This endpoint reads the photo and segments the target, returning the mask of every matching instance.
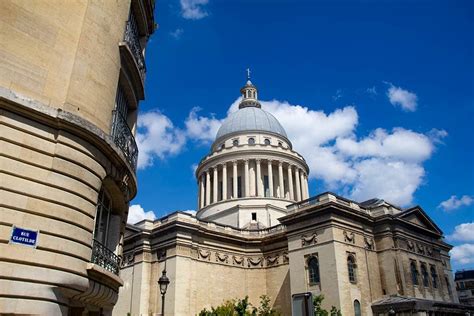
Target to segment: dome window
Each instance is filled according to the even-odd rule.
[[[271,143],[270,139],[265,139],[264,142],[265,145],[270,145]]]
[[[222,143],[219,147],[220,151],[221,150],[225,148],[225,143]]]
[[[255,139],[252,137],[248,139],[248,144],[250,145],[254,145],[255,143]]]
[[[234,139],[233,142],[233,146],[238,146],[239,144],[239,140],[238,139]]]
[[[283,147],[283,142],[279,141],[278,144],[279,147]]]

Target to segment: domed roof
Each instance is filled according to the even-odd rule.
[[[217,132],[216,139],[219,139],[231,134],[248,131],[257,131],[268,132],[280,135],[288,139],[287,135],[284,129],[275,117],[271,114],[257,107],[244,107],[229,115]]]

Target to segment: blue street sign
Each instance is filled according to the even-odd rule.
[[[17,244],[19,244],[32,247],[36,247],[37,245],[38,236],[39,232],[36,230],[30,230],[17,227],[13,226],[12,228],[12,232],[10,240],[10,243]]]

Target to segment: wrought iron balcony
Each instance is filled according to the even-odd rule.
[[[133,134],[128,125],[127,120],[123,117],[119,111],[115,110],[113,112],[112,137],[114,142],[122,151],[129,163],[132,169],[136,171],[137,162],[138,156],[138,148]]]
[[[125,35],[124,40],[128,45],[134,57],[138,67],[142,80],[144,80],[146,69],[145,62],[140,43],[139,37],[138,27],[133,13],[130,13],[129,18],[126,25]]]
[[[92,254],[91,262],[98,265],[107,270],[117,275],[118,275],[119,271],[120,263],[120,258],[100,242],[94,239],[93,241]]]

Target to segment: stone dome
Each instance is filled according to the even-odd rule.
[[[258,131],[267,132],[279,135],[287,139],[288,139],[287,135],[284,129],[275,117],[271,114],[257,107],[244,107],[231,114],[223,123],[219,129],[216,136],[216,140],[223,138],[226,136],[241,132],[252,131]]]

